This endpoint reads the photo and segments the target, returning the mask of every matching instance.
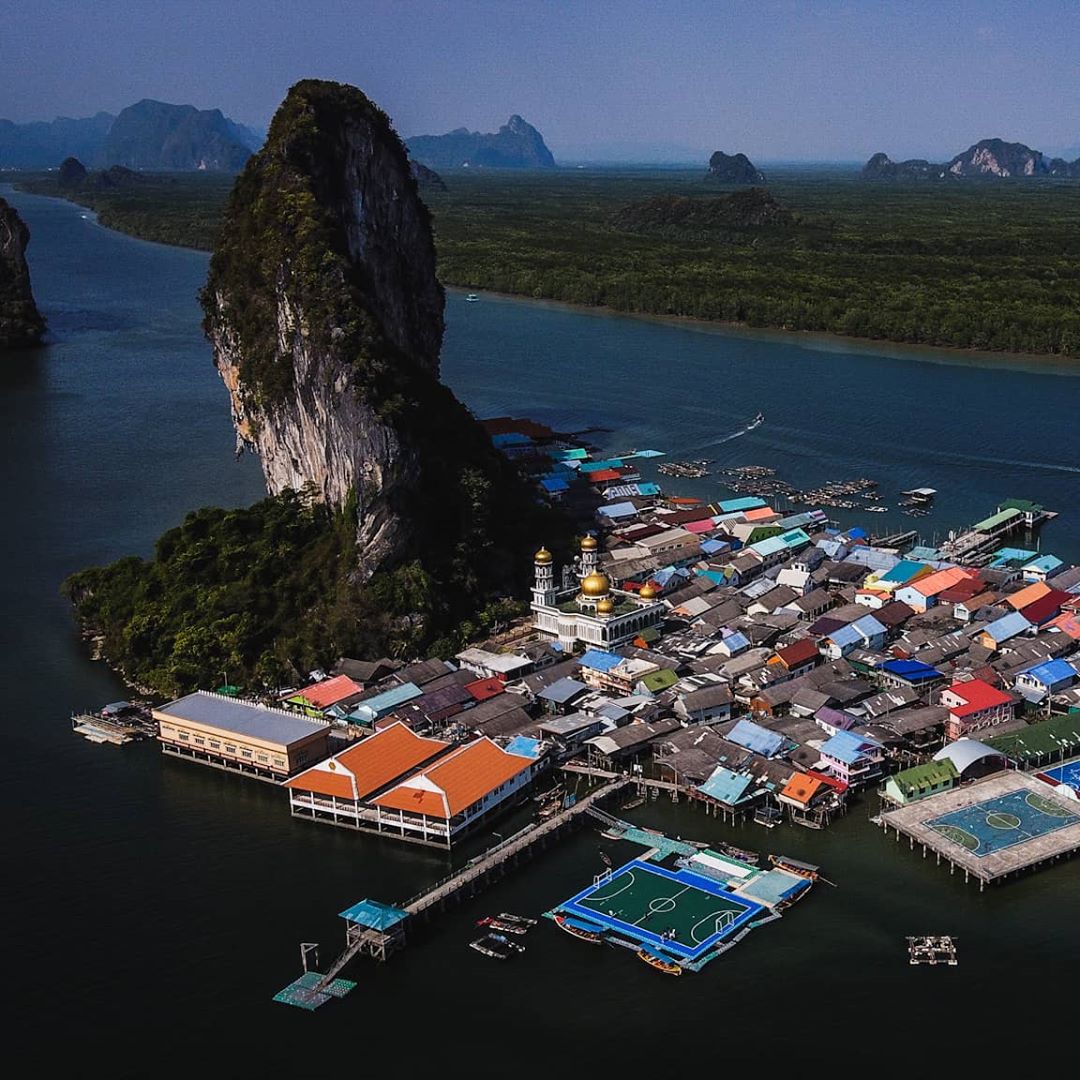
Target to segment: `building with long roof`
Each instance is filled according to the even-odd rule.
[[[655,588],[647,584],[637,593],[614,588],[608,576],[599,569],[599,543],[595,535],[583,537],[576,567],[565,569],[561,586],[556,584],[552,554],[543,546],[534,557],[535,576],[531,606],[535,628],[555,638],[566,647],[572,648],[579,643],[606,648],[628,643],[644,631],[659,626],[663,621],[666,609]]]
[[[278,783],[327,755],[330,725],[279,709],[266,707],[224,695],[200,690],[153,710],[153,717],[158,723],[158,738],[164,754]]]

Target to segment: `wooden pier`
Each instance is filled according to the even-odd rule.
[[[383,962],[406,945],[406,926],[431,918],[458,902],[476,895],[511,871],[534,854],[577,826],[606,800],[632,782],[630,777],[615,775],[606,777],[608,781],[556,815],[537,823],[532,823],[470,861],[453,873],[431,885],[399,907],[407,919],[386,930],[373,929],[354,922],[347,923],[345,948],[311,989],[316,993],[327,993],[345,967],[357,956],[366,955]]]

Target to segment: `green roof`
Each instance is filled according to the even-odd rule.
[[[989,531],[1021,515],[1021,510],[1014,508],[1004,509],[977,523],[972,527],[974,531],[984,532]]]
[[[672,686],[678,681],[678,677],[675,672],[669,669],[662,669],[658,671],[648,674],[641,680],[648,690],[653,693],[659,692]]]
[[[981,740],[1012,759],[1020,762],[1058,752],[1064,747],[1066,751],[1080,746],[1080,715],[1070,713],[1028,726],[1022,729]]]
[[[891,779],[905,797],[909,797],[954,781],[958,778],[959,774],[951,761],[946,759],[938,761],[931,761],[896,773]]]
[[[661,633],[659,629],[655,627],[649,627],[637,633],[637,637],[649,644],[659,641],[661,637]]]

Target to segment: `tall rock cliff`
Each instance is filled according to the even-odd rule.
[[[228,389],[239,441],[259,454],[270,494],[310,486],[322,500],[356,518],[357,554],[362,575],[413,556],[459,580],[494,570],[510,517],[527,515],[528,497],[514,470],[493,449],[485,432],[438,379],[445,295],[435,275],[435,251],[428,211],[420,199],[404,148],[385,115],[356,88],[309,79],[294,86],[275,116],[265,146],[249,162],[235,185],[203,297],[206,330],[213,345],[215,363]],[[490,556],[482,571],[475,570],[484,551]]]
[[[27,347],[39,343],[45,328],[45,323],[36,306],[32,295],[29,271],[25,257],[25,251],[30,238],[29,230],[17,213],[4,199],[0,197],[0,349]]]

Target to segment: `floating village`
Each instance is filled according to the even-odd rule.
[[[633,846],[632,860],[603,868],[570,897],[541,911],[489,914],[464,945],[488,961],[511,963],[551,927],[590,947],[615,946],[668,976],[699,972],[752,931],[784,916],[824,878],[821,868],[777,853],[786,828],[826,829],[858,799],[886,838],[983,887],[1071,856],[1080,846],[1080,569],[1041,548],[1038,531],[1055,513],[1022,498],[1003,499],[986,518],[930,547],[912,530],[884,535],[833,521],[828,508],[876,512],[883,500],[871,479],[838,480],[798,492],[764,465],[716,470],[705,460],[670,462],[654,449],[600,457],[590,446],[531,421],[503,417],[485,422],[495,444],[584,523],[576,550],[555,556],[538,536],[528,615],[449,660],[341,659],[269,701],[227,685],[157,705],[117,704],[72,718],[76,733],[106,745],[153,737],[167,756],[280,786],[282,811],[309,823],[452,852],[514,809],[525,823],[411,899],[364,898],[342,912],[346,940],[338,958],[319,966],[314,944],[301,946],[303,972],[275,1000],[314,1010],[354,988],[342,972],[359,955],[385,961],[408,943],[413,927],[470,898],[581,826]],[[635,808],[659,798],[691,803],[704,815],[747,825],[745,848],[668,836],[626,820]],[[955,941],[920,926],[907,942],[911,964],[956,964]],[[668,494],[641,469],[669,478],[716,479],[717,500]],[[900,493],[900,505],[917,517],[931,512],[937,492],[924,486]]]

